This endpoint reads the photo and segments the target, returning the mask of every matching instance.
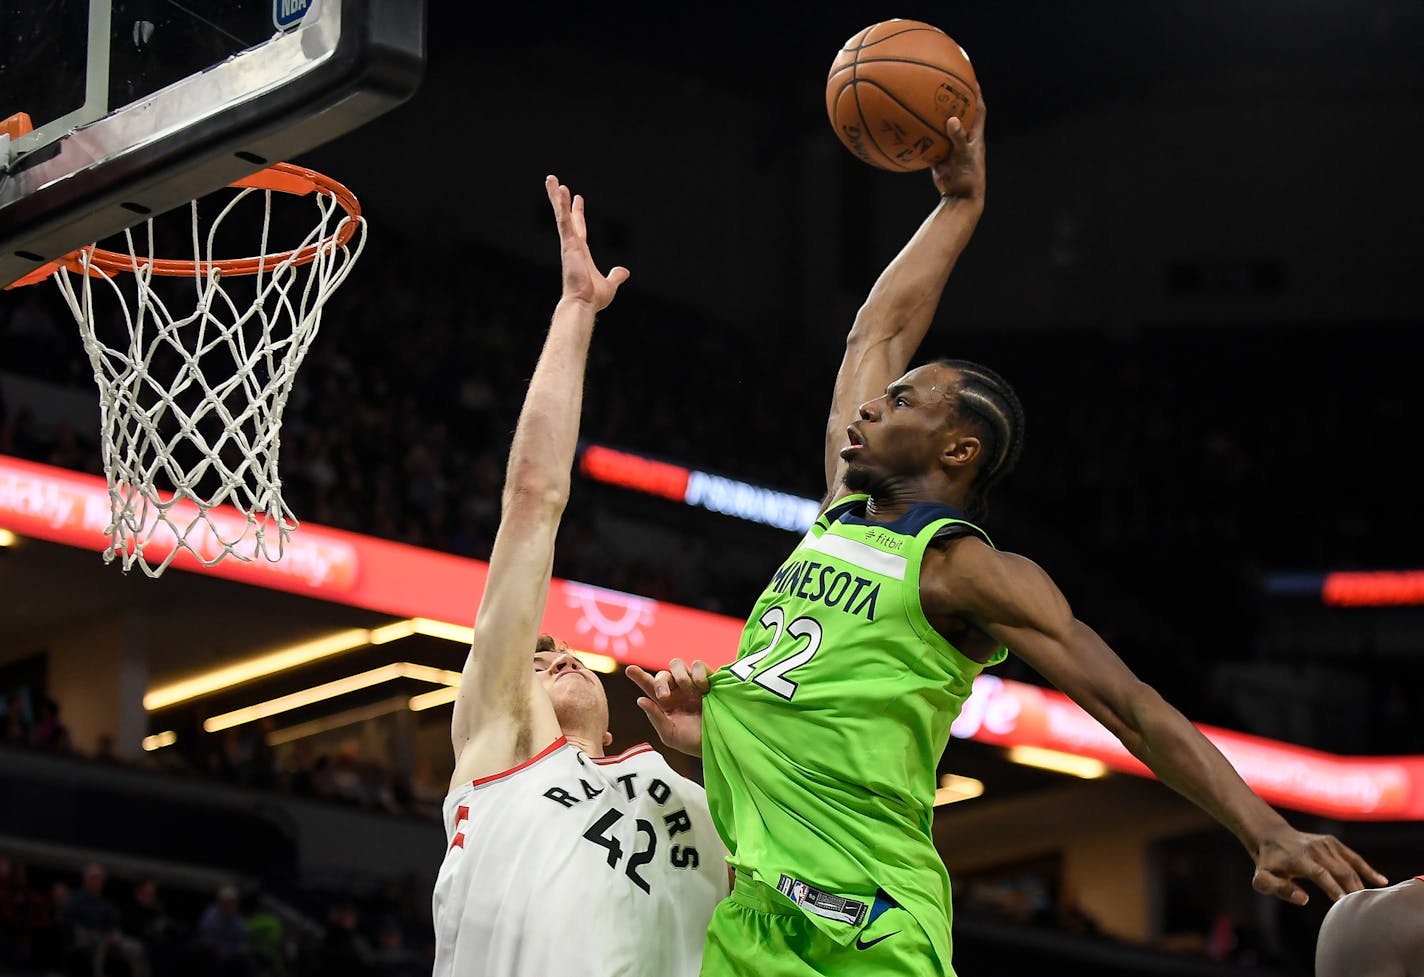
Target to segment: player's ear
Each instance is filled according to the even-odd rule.
[[[973,463],[979,456],[982,450],[982,443],[979,438],[972,435],[962,434],[954,434],[945,442],[941,455],[942,464],[951,469],[962,468]]]
[[[611,732],[606,731],[603,735],[603,742],[602,744],[605,748],[611,745],[613,738]]]

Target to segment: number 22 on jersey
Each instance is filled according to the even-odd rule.
[[[764,613],[758,622],[772,633],[764,647],[743,657],[729,667],[729,671],[744,682],[749,680],[788,701],[794,697],[799,684],[788,677],[789,673],[811,661],[819,649],[822,639],[822,626],[811,616],[801,616],[786,624],[783,607],[774,605]],[[806,641],[802,649],[758,671],[758,667],[780,644],[784,636],[793,642]]]

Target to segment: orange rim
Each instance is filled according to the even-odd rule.
[[[206,261],[141,257],[91,246],[75,250],[38,268],[7,287],[16,288],[46,279],[61,267],[81,274],[85,272],[84,254],[88,255],[89,274],[94,275],[96,270],[107,274],[128,273],[151,266],[153,275],[175,277],[207,276],[215,270],[226,276],[253,275],[287,262],[295,266],[311,263],[324,249],[344,247],[355,233],[361,217],[361,207],[355,195],[341,183],[314,170],[281,161],[229,185],[234,188],[251,188],[304,196],[316,192],[334,198],[350,219],[341,224],[334,233],[302,248],[247,258]]]

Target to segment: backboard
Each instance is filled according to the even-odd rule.
[[[414,94],[424,68],[425,0],[0,0],[0,119],[26,112],[34,131],[11,139],[0,134],[0,286],[11,283],[46,262],[197,198],[271,164],[291,159],[376,118]]]

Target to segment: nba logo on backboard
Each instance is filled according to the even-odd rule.
[[[278,31],[286,31],[297,27],[312,4],[314,0],[273,0],[273,22]]]

